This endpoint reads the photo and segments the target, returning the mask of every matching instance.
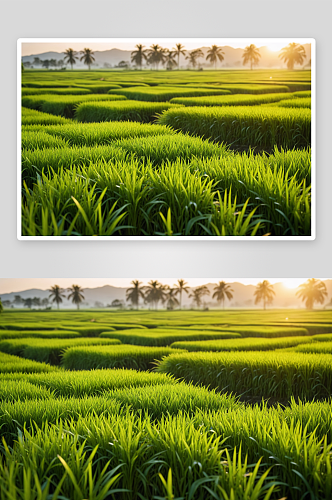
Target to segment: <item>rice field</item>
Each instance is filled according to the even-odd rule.
[[[163,499],[204,500],[208,498],[250,500],[302,500],[307,497],[314,500],[326,500],[331,492],[332,422],[331,392],[332,388],[331,348],[332,328],[331,311],[280,310],[157,311],[106,311],[102,310],[54,311],[6,310],[0,316],[0,432],[2,443],[0,450],[0,499],[97,499],[142,500]]]
[[[21,189],[22,196],[20,237],[158,237],[162,236],[183,237],[312,237],[311,200],[311,75],[310,70],[292,71],[210,71],[205,74],[195,71],[160,72],[156,71],[79,71],[62,72],[29,70],[22,73]]]

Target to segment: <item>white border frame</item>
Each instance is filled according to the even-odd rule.
[[[316,40],[312,38],[268,38],[264,37],[226,38],[183,38],[137,37],[133,38],[18,38],[17,43],[17,239],[21,241],[103,241],[138,240],[145,241],[149,240],[156,241],[160,240],[175,241],[183,240],[188,241],[196,240],[201,241],[223,241],[227,240],[238,241],[291,241],[315,240],[316,236]],[[92,43],[117,43],[136,42],[139,38],[147,43],[147,41],[154,42],[157,38],[159,43],[177,43],[179,38],[181,38],[181,42],[192,42],[199,39],[201,44],[208,44],[220,40],[219,44],[226,45],[236,42],[253,41],[263,43],[283,43],[287,44],[291,41],[302,44],[311,43],[311,145],[312,155],[311,178],[312,195],[311,200],[311,236],[272,236],[268,237],[260,236],[138,236],[22,236],[21,205],[21,89],[21,73],[22,43],[81,43],[85,42]]]

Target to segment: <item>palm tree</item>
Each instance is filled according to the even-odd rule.
[[[261,56],[260,52],[259,54],[259,50],[253,43],[245,48],[243,55],[242,54],[243,60],[243,65],[247,64],[247,62],[250,62],[250,69],[252,70],[254,66],[259,64],[259,59]]]
[[[77,305],[77,309],[79,309],[79,307],[80,303],[84,300],[84,296],[82,292],[84,292],[84,290],[78,285],[72,285],[72,287],[70,287],[66,290],[70,292],[72,292],[67,296],[68,300],[72,299],[72,302]]]
[[[148,51],[148,62],[156,69],[158,69],[159,63],[164,63],[165,59],[165,49],[164,49],[157,44],[153,44]]]
[[[176,53],[172,51],[166,50],[165,53],[165,57],[166,69],[172,70],[175,65],[176,67],[177,63],[175,60]]]
[[[269,281],[265,280],[263,282],[259,283],[258,284],[254,293],[255,299],[255,304],[257,304],[262,301],[263,301],[264,306],[264,310],[266,309],[266,305],[272,303],[275,292],[273,289],[273,285],[270,284]]]
[[[75,64],[78,58],[76,50],[75,52],[71,47],[64,52],[65,56],[64,58],[65,62],[70,64],[71,66],[72,71],[73,69],[73,64]]]
[[[62,299],[66,297],[65,296],[64,294],[65,290],[60,287],[61,286],[55,285],[49,289],[47,290],[50,292],[49,299],[54,299],[50,302],[54,302],[57,304],[57,309],[59,309],[59,304],[62,303]]]
[[[186,50],[184,50],[184,46],[180,43],[179,43],[174,46],[176,47],[172,49],[177,56],[178,60],[177,65],[178,65],[178,69],[180,69],[180,55],[183,54],[181,55],[185,56]]]
[[[287,67],[289,70],[293,70],[296,63],[302,65],[306,56],[305,50],[303,46],[292,42],[288,46],[283,48],[278,56],[280,58],[285,62],[287,62]]]
[[[155,304],[154,305],[155,309],[157,309],[159,300],[160,301],[165,302],[167,294],[166,291],[167,291],[169,287],[163,285],[156,280],[151,280],[146,287],[144,287],[146,291],[145,299],[147,303]]]
[[[139,300],[140,298],[144,299],[145,298],[143,290],[143,287],[141,287],[142,283],[138,280],[135,280],[131,281],[131,285],[133,285],[133,287],[127,289],[126,292],[126,300],[131,302],[134,307],[135,305],[138,311],[139,305]]]
[[[210,293],[207,287],[208,286],[203,285],[203,286],[198,287],[195,289],[193,291],[189,296],[189,298],[193,298],[193,302],[196,303],[197,307],[200,307],[202,302],[202,297],[205,295],[209,295]]]
[[[221,48],[216,45],[212,45],[212,47],[208,50],[206,58],[206,60],[210,60],[212,64],[214,64],[216,70],[216,65],[218,58],[221,63],[224,59],[224,53]]]
[[[176,294],[177,290],[174,288],[169,288],[167,292],[166,299],[167,308],[172,310],[175,308],[173,307],[179,306],[179,302],[177,298],[176,299]]]
[[[224,310],[224,306],[225,298],[229,299],[230,301],[233,297],[233,293],[232,295],[233,290],[230,286],[230,285],[223,281],[220,281],[214,288],[215,292],[212,296],[213,299],[216,298],[220,308],[220,303],[223,302],[223,308]]]
[[[295,294],[304,301],[305,301],[305,305],[307,309],[314,309],[314,303],[317,302],[323,304],[324,300],[327,295],[326,285],[321,281],[313,278],[309,279],[303,284],[298,287],[299,289]]]
[[[180,309],[182,309],[182,294],[184,291],[187,295],[189,291],[188,283],[184,280],[183,279],[179,279],[177,283],[177,284],[174,285],[174,289],[176,290],[174,294],[175,296],[179,294],[180,296]]]
[[[144,60],[147,60],[147,56],[146,54],[147,50],[143,50],[144,48],[145,47],[141,44],[138,44],[134,47],[138,50],[131,52],[131,62],[134,62],[138,67],[139,65],[140,71],[142,68],[142,64]]]
[[[0,297],[0,315],[3,311],[3,305]]]
[[[189,64],[191,64],[194,70],[194,67],[195,69],[197,63],[197,59],[201,57],[204,57],[204,55],[201,49],[196,49],[192,51],[186,56],[187,61],[188,60],[189,60]]]
[[[89,71],[92,64],[95,60],[94,56],[93,58],[94,52],[90,49],[85,47],[83,51],[81,51],[82,55],[80,59],[81,62],[83,59],[84,64],[88,65],[88,67]]]

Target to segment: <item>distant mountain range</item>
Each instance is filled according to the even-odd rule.
[[[81,307],[95,307],[99,303],[98,307],[104,307],[110,304],[116,299],[125,301],[126,293],[126,288],[107,285],[102,287],[84,289],[84,294],[85,300]],[[255,286],[235,282],[229,284],[233,290],[233,300],[225,302],[227,307],[244,308],[261,307],[261,305],[257,306],[254,305],[254,296]],[[286,288],[282,283],[277,283],[273,285],[275,296],[273,303],[273,308],[293,308],[304,307],[303,303],[295,296],[297,289]],[[15,296],[19,295],[24,299],[36,297],[42,299],[49,297],[49,291],[40,289],[30,289],[17,292],[2,294],[1,297],[2,302],[7,301],[13,301]],[[216,283],[206,283],[211,295],[205,297],[206,306],[211,307],[216,307],[217,305],[215,301],[211,299]],[[328,294],[325,304],[331,301],[332,293],[332,279],[327,280],[323,280],[326,286]],[[188,296],[190,293],[195,287],[190,288],[188,295],[183,294],[183,306],[187,307],[191,307],[191,300]],[[64,299],[61,308],[68,309],[74,307],[71,302]]]
[[[131,58],[131,51],[114,48],[106,51],[94,51],[95,62],[91,68],[103,68],[105,64],[115,68],[122,60],[130,64]],[[236,68],[234,69],[248,68],[249,65],[243,66],[242,61],[242,57],[244,49],[227,46],[223,46],[224,60],[221,64],[219,61],[216,68]],[[279,52],[273,52],[265,46],[259,48],[261,56],[259,65],[257,67],[258,69],[271,68],[285,68],[286,66],[278,56]],[[22,61],[32,63],[37,56],[40,60],[53,59],[57,61],[64,59],[64,53],[58,52],[46,52],[22,57]],[[198,60],[202,67],[211,67],[210,63],[206,59],[208,47],[200,47],[205,57]],[[305,65],[311,60],[311,44],[303,44],[306,54]],[[182,54],[180,57],[180,67],[187,68],[188,62]],[[74,65],[75,69],[87,68],[82,62],[79,61]],[[300,69],[300,66],[295,67]]]

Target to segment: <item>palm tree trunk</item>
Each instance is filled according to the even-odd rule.
[[[182,308],[182,291],[180,288],[180,311]]]
[[[180,53],[178,53],[178,71],[180,67],[179,65],[180,57]]]

